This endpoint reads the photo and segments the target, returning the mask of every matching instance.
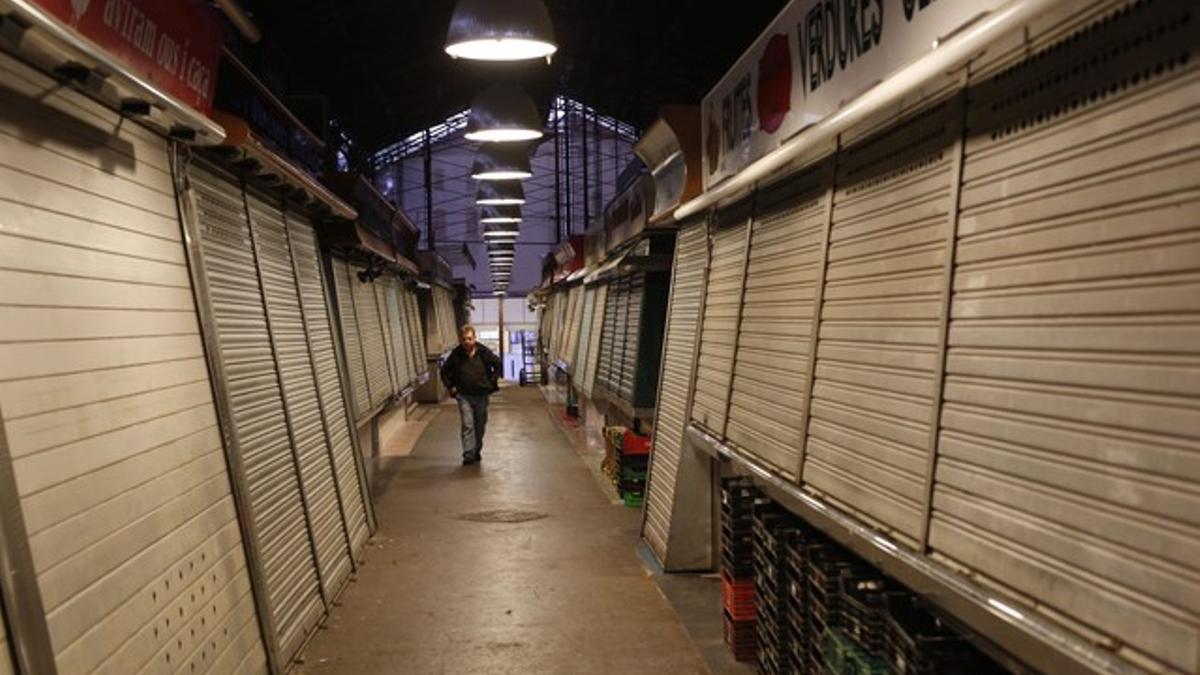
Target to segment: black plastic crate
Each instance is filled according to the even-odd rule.
[[[886,579],[880,575],[875,577],[858,577],[847,575],[839,578],[840,589],[838,601],[841,614],[840,623],[845,634],[873,655],[883,656],[885,637],[883,626],[883,612],[886,607],[886,599],[890,586]]]
[[[887,594],[881,613],[884,636],[883,659],[896,675],[981,675],[1004,672],[995,662],[977,650],[970,642],[928,609],[920,599],[910,594]]]

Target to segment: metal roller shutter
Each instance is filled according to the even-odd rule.
[[[320,405],[332,454],[342,516],[348,531],[353,556],[359,555],[369,534],[366,507],[368,497],[365,478],[357,462],[346,403],[347,398],[338,364],[338,357],[321,269],[321,262],[315,234],[307,220],[289,211],[287,215],[288,232],[292,255],[295,262],[306,331],[311,347]]]
[[[266,672],[266,662],[209,379],[179,222],[166,141],[7,56],[0,53],[0,315],[0,408],[17,494],[34,569],[59,673],[119,672],[193,666],[197,672]],[[0,672],[13,672],[6,646],[0,639]]]
[[[675,487],[682,457],[689,399],[692,391],[701,308],[708,262],[708,241],[706,224],[702,222],[684,226],[679,232],[672,269],[672,276],[661,379],[657,397],[652,452],[642,533],[664,567],[668,564],[669,545],[675,502]]]
[[[569,369],[573,362],[574,345],[578,338],[579,324],[578,319],[581,308],[581,298],[579,294],[581,286],[575,286],[564,292],[567,298],[567,311],[565,316],[564,337],[561,348],[560,358]]]
[[[1030,42],[977,72],[968,91],[968,124],[939,449],[929,543],[938,552],[1089,626],[1125,648],[1152,654],[1184,672],[1200,672],[1200,452],[1200,91],[1196,3],[1156,2],[1104,6],[1029,36]]]
[[[372,408],[366,370],[366,363],[353,299],[352,284],[358,281],[351,276],[351,269],[345,261],[332,257],[331,264],[334,287],[339,313],[339,324],[343,340],[351,398],[354,410],[354,420],[361,424],[368,416]]]
[[[329,444],[316,385],[314,368],[289,244],[281,206],[252,193],[246,195],[260,279],[264,294],[268,325],[284,402],[284,413],[299,472],[301,492],[326,598],[332,597],[348,577],[351,571],[348,536],[342,518]]]
[[[815,308],[825,265],[829,171],[819,168],[789,180],[785,195],[776,195],[770,205],[757,214],[751,226],[750,247],[726,434],[729,441],[766,462],[794,481],[798,476],[804,437],[808,376]]]
[[[392,334],[392,350],[397,367],[397,383],[402,390],[415,380],[415,370],[412,361],[412,351],[409,346],[409,339],[406,320],[401,309],[401,299],[402,289],[399,279],[390,278],[386,286],[386,304],[389,328]]]
[[[375,283],[362,283],[357,276],[363,269],[351,265],[350,270],[351,297],[353,301],[358,324],[358,333],[363,346],[363,355],[371,406],[373,410],[384,404],[393,393],[393,385],[386,352],[380,310],[374,289]]]
[[[732,206],[720,218],[727,226],[719,228],[713,236],[710,268],[703,313],[695,388],[690,418],[723,439],[730,392],[738,321],[746,270],[747,238],[749,223],[748,203]]]
[[[955,157],[961,119],[961,97],[942,94],[940,102],[923,104],[902,119],[897,115],[873,120],[843,135],[844,148],[839,155],[823,297],[803,479],[808,483],[911,543],[920,537],[926,493],[924,478],[932,451],[931,429],[937,391],[943,297],[951,239],[951,217],[957,176]]]
[[[593,391],[607,392],[611,385],[612,368],[614,349],[614,342],[618,339],[617,326],[617,312],[619,300],[619,288],[614,281],[605,285],[606,291],[606,298],[600,345],[597,354],[596,373]]]
[[[393,387],[393,392],[397,392],[403,388],[406,382],[403,363],[398,354],[398,342],[399,338],[394,320],[394,297],[391,290],[391,279],[382,277],[372,284],[376,302],[380,314],[382,332],[385,349],[385,358]]]
[[[635,274],[627,278],[628,290],[625,316],[624,344],[616,384],[617,393],[620,399],[633,405],[634,400],[634,387],[637,377],[637,370],[641,346],[641,319],[645,286],[645,274]]]
[[[403,297],[405,305],[405,310],[411,338],[410,347],[416,367],[418,378],[428,370],[428,364],[424,348],[425,340],[421,325],[418,299],[414,290],[410,287],[405,287]]]
[[[254,245],[241,192],[229,178],[194,164],[189,171],[203,258],[204,273],[214,321],[221,367],[233,420],[232,433],[237,442],[250,500],[250,509],[280,656],[286,662],[297,652],[325,611],[317,566],[307,527],[297,468],[288,437],[283,398],[255,258]]]
[[[16,672],[11,659],[10,649],[5,622],[0,616],[0,675],[15,675]]]
[[[427,296],[427,301],[422,308],[423,312],[424,324],[426,328],[426,353],[428,358],[433,359],[439,358],[444,351],[445,344],[443,332],[444,328],[440,315],[441,314],[438,287],[432,287]]]
[[[596,297],[596,289],[592,287],[582,288],[583,300],[580,318],[580,331],[573,357],[573,368],[572,373],[575,385],[579,387],[584,383],[584,374],[587,369],[587,350],[591,340],[591,334],[593,329]]]
[[[441,297],[442,317],[444,324],[445,348],[449,349],[456,345],[458,340],[458,328],[456,314],[454,310],[453,295],[451,291],[446,289],[442,289]]]
[[[607,394],[611,397],[619,398],[619,389],[627,338],[629,299],[629,277],[624,277],[610,282],[610,288],[615,294],[613,339],[611,350],[608,356],[608,378],[604,385]]]
[[[594,395],[597,379],[597,374],[602,338],[605,331],[605,315],[608,302],[608,285],[604,284],[594,287],[595,299],[593,305],[592,328],[586,351],[586,362],[582,373],[583,390],[586,395],[590,396]]]

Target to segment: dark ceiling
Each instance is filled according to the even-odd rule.
[[[556,90],[642,129],[651,122],[662,103],[697,102],[787,3],[783,0],[762,0],[736,3],[693,0],[547,0],[560,48],[552,63],[484,64],[450,59],[442,50],[454,0],[242,0],[273,47],[275,65],[287,75],[268,79],[285,89],[284,98],[307,119],[324,116],[336,119],[356,138],[363,150],[374,150],[468,107],[473,95],[485,85],[504,78],[522,83],[546,113]]]

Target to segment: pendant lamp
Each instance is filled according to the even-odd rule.
[[[494,61],[511,61],[550,57],[557,51],[551,18],[542,0],[459,0],[454,9],[448,30],[445,51],[454,58]]]
[[[479,222],[485,224],[513,224],[520,223],[522,219],[520,207],[515,206],[486,206],[481,209]]]
[[[522,185],[515,181],[484,181],[479,184],[476,199],[477,206],[495,206],[520,205],[525,203],[525,195]]]
[[[519,236],[519,231],[515,230],[490,230],[483,232],[483,239],[488,242],[502,242],[515,241]]]
[[[483,181],[498,180],[519,180],[532,176],[531,167],[525,144],[487,144],[482,147],[476,156],[472,168],[472,178]]]
[[[469,110],[465,136],[468,140],[487,143],[527,141],[542,137],[542,120],[536,105],[519,86],[501,83],[489,86],[476,95]]]

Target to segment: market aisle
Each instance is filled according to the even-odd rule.
[[[380,527],[356,582],[342,595],[341,606],[306,651],[301,673],[316,675],[422,673],[703,673],[708,672],[674,613],[644,569],[637,552],[638,510],[612,505],[549,416],[538,389],[509,387],[493,398],[482,465],[461,467],[457,411],[448,406],[432,421],[410,457],[390,459],[381,467],[376,502]]]

